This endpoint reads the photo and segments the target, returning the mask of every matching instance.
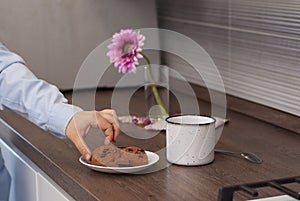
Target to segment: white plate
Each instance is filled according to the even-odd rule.
[[[158,162],[159,158],[159,156],[155,153],[149,151],[145,151],[147,155],[148,159],[148,164],[140,166],[128,167],[109,167],[93,165],[91,164],[87,161],[81,156],[79,159],[80,163],[81,163],[86,166],[93,170],[101,172],[110,173],[131,173],[141,171],[147,168],[148,168],[157,162]]]

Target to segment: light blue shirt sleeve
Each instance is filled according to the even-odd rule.
[[[43,129],[61,138],[65,138],[65,134],[66,128],[73,115],[77,112],[82,111],[82,109],[67,103],[67,99],[63,95],[58,89],[57,87],[35,77],[31,71],[27,68],[23,59],[16,54],[11,52],[0,43],[0,110],[6,110],[13,111],[28,119]]]

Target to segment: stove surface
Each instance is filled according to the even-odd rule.
[[[284,196],[277,196],[265,198],[250,200],[248,201],[297,201],[297,200],[287,195],[282,195]]]
[[[284,184],[295,183],[300,184],[300,176],[295,176],[297,177],[284,178],[272,180],[256,182],[257,183],[250,183],[231,186],[224,187],[219,190],[219,192],[218,201],[233,201],[234,192],[237,191],[242,191],[250,195],[254,196],[258,196],[259,193],[256,190],[256,188],[265,187],[271,187],[287,195],[277,196],[275,196],[264,198],[247,200],[250,201],[293,201],[300,200],[300,193],[289,188],[285,186],[284,185]]]

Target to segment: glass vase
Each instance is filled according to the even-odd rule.
[[[164,119],[168,116],[169,110],[169,70],[167,66],[159,65],[151,65],[151,67],[150,68],[147,64],[144,68],[144,85],[145,107],[145,113],[147,117],[158,119]]]

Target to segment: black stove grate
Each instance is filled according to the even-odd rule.
[[[258,196],[258,192],[254,189],[256,188],[265,187],[271,187],[280,191],[298,200],[300,200],[300,194],[282,185],[285,184],[292,183],[296,183],[300,184],[300,176],[296,176],[296,177],[283,178],[274,180],[264,181],[254,183],[250,183],[244,184],[225,187],[224,187],[219,190],[218,201],[231,201],[233,200],[233,196],[235,191],[242,191],[254,197]]]

